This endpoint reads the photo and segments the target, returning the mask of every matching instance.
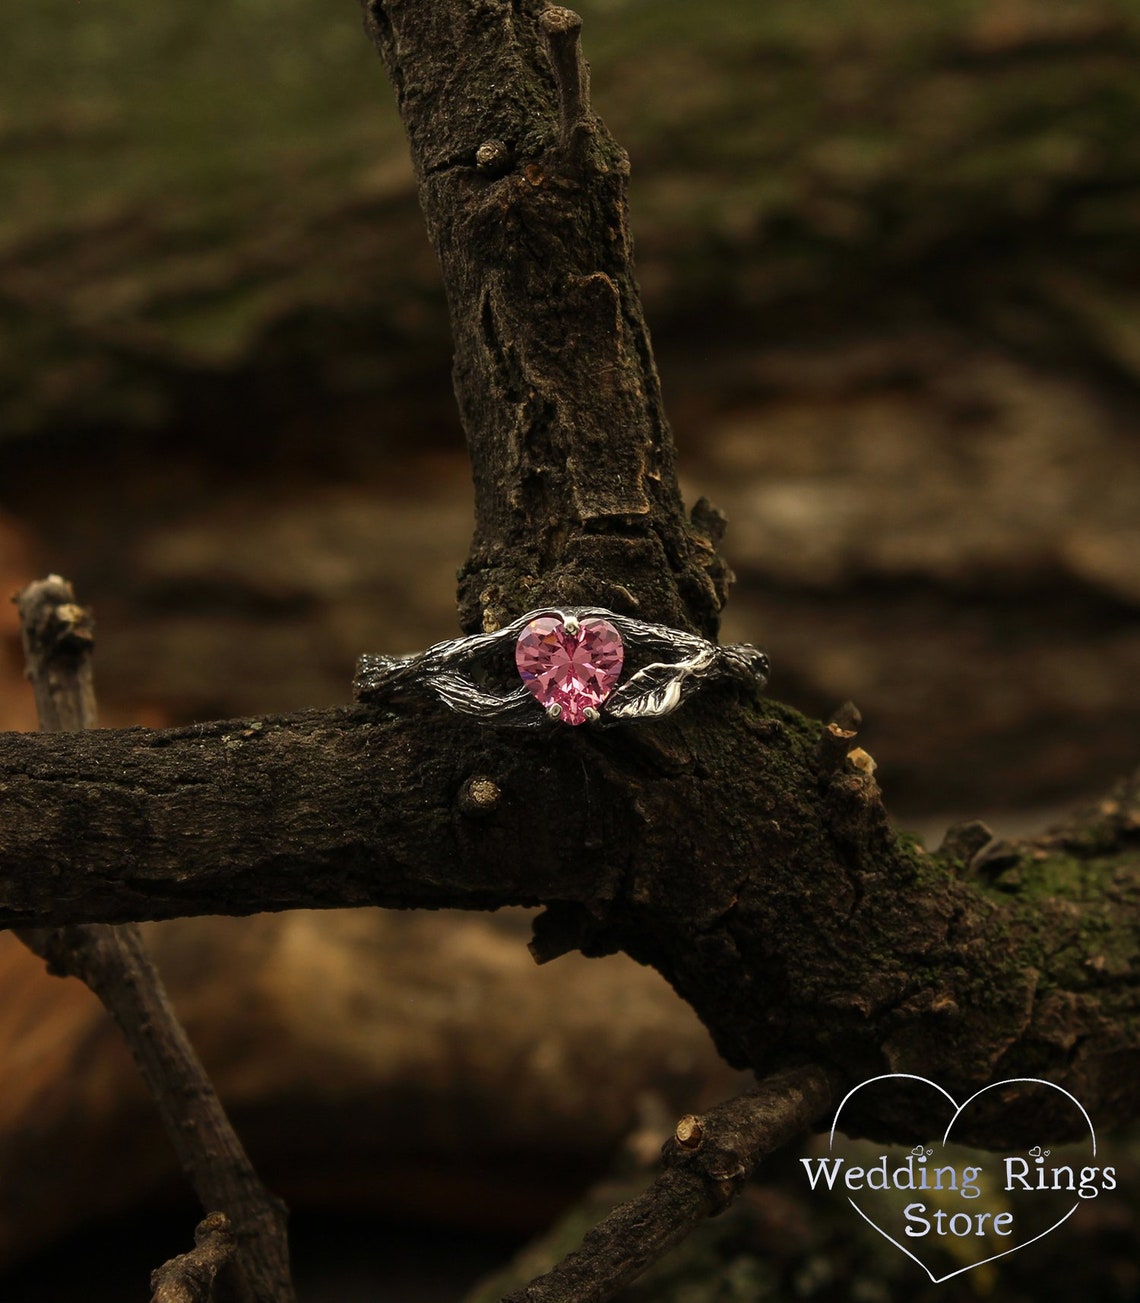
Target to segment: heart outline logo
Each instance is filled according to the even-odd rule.
[[[956,1122],[966,1108],[987,1091],[1016,1084],[1036,1084],[1055,1090],[1067,1097],[1077,1107],[1088,1126],[1092,1156],[1096,1156],[1096,1136],[1090,1117],[1079,1100],[1063,1087],[1043,1079],[1029,1077],[1006,1079],[982,1087],[959,1105],[952,1095],[937,1083],[917,1074],[905,1073],[887,1073],[868,1079],[852,1088],[844,1097],[837,1108],[829,1134],[829,1149],[833,1149],[840,1115],[850,1099],[866,1086],[889,1080],[907,1080],[919,1082],[932,1087],[942,1095],[955,1110],[940,1142],[945,1145]],[[1079,1198],[1067,1212],[1043,1231],[1026,1241],[937,1277],[925,1263],[874,1221],[849,1195],[848,1203],[871,1227],[923,1269],[932,1283],[937,1284],[1023,1249],[1050,1234],[1070,1218],[1080,1205]],[[1037,1153],[1042,1153],[1040,1146],[1036,1146]]]

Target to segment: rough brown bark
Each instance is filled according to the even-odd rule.
[[[634,162],[630,189],[639,277],[683,467],[730,517],[731,637],[766,640],[780,669],[778,693],[815,715],[854,692],[872,720],[893,803],[920,815],[1047,806],[1099,788],[1135,763],[1140,724],[1136,427],[1137,295],[1132,201],[1140,175],[1136,10],[1125,0],[1071,9],[1057,0],[1021,0],[1015,7],[835,5],[827,11],[716,0],[696,8],[599,7],[586,19],[595,101]],[[358,646],[416,648],[453,631],[451,574],[470,537],[470,493],[456,435],[446,308],[397,125],[368,44],[349,30],[359,80],[289,21],[262,27],[259,39],[307,51],[309,83],[337,82],[341,116],[315,118],[327,96],[308,92],[304,143],[291,141],[289,173],[260,168],[262,134],[225,152],[244,179],[199,185],[209,112],[165,128],[179,168],[122,167],[166,117],[128,96],[156,59],[177,79],[193,68],[231,69],[266,109],[241,123],[287,125],[297,86],[274,80],[275,59],[246,60],[255,12],[227,10],[223,23],[194,8],[198,36],[170,51],[111,42],[97,73],[120,127],[87,135],[84,78],[31,105],[11,86],[19,140],[53,139],[50,151],[16,150],[46,184],[76,178],[66,201],[45,205],[37,184],[7,206],[0,428],[72,434],[4,443],[0,501],[42,544],[41,561],[8,580],[10,589],[52,564],[98,596],[105,625],[99,699],[108,723],[172,723],[333,704]],[[76,7],[71,32],[118,21],[127,0],[107,0],[96,13]],[[85,176],[116,197],[96,215]],[[338,20],[300,5],[313,30]],[[123,194],[116,179],[130,173],[145,190]]]
[[[715,635],[729,575],[714,551],[717,516],[701,512],[686,522],[676,481],[673,446],[633,271],[626,198],[628,160],[588,105],[588,83],[577,44],[578,16],[538,1],[425,4],[373,1],[365,5],[368,29],[387,65],[410,141],[429,235],[440,258],[455,342],[455,389],[474,469],[476,532],[461,584],[461,620],[469,632],[495,628],[541,603],[601,604],[629,614]]]
[[[0,741],[3,922],[18,925],[342,905],[491,908],[506,904],[545,904],[534,947],[546,959],[575,946],[595,955],[620,948],[661,971],[700,1014],[728,1061],[764,1072],[810,1060],[856,1078],[887,1070],[919,1072],[956,1091],[1020,1073],[1052,1076],[1079,1096],[1101,1127],[1135,1114],[1138,1046],[1136,974],[1140,779],[1124,784],[1104,807],[1047,842],[933,855],[891,832],[874,780],[851,764],[817,763],[818,728],[784,708],[707,690],[670,721],[592,736],[569,730],[534,736],[482,728],[428,701],[164,730],[111,730],[74,736],[9,735]],[[1047,1131],[1057,1120],[1015,1111],[978,1125],[977,1140],[998,1144]],[[502,796],[476,818],[460,809],[460,789],[473,776],[490,776]],[[864,1125],[905,1138],[922,1129],[923,1117],[864,1118]]]
[[[76,603],[72,586],[56,574],[22,589],[14,598],[21,620],[21,635],[27,676],[33,686],[40,731],[47,733],[73,732],[97,727],[97,711],[91,655],[94,643],[94,627],[91,612]]]
[[[866,758],[853,764],[841,748],[816,755],[789,717],[704,701],[679,724],[645,732],[637,765],[620,738],[597,806],[624,787],[602,841],[611,875],[594,884],[592,901],[556,899],[536,929],[535,954],[547,959],[576,944],[591,952],[620,946],[661,970],[701,1013],[728,1059],[764,1070],[795,1061],[834,1063],[855,1076],[890,1069],[930,1073],[954,1087],[1047,1062],[1118,1114],[1132,1092],[1118,1072],[1138,1054],[1135,998],[1080,972],[1057,981],[1056,962],[1073,944],[1090,962],[1089,939],[1102,926],[1122,926],[1120,960],[1129,972],[1137,952],[1135,868],[1121,872],[1117,888],[1130,908],[1122,914],[1105,900],[1040,899],[1006,908],[892,835]],[[604,449],[614,490],[627,496],[609,518],[633,521],[638,467],[662,475],[661,513],[675,530],[680,522],[668,440],[634,282],[624,203],[624,160],[599,122],[578,103],[585,78],[573,75],[574,16],[540,2],[422,5],[367,0],[368,27],[390,72],[411,145],[430,237],[441,259],[456,339],[456,387],[475,469],[478,525],[464,593],[466,623],[474,626],[471,578],[486,567],[516,578],[480,592],[483,624],[494,627],[540,600],[609,600],[615,583],[638,594],[643,550],[610,547],[582,590],[561,587],[563,554],[530,550],[537,517],[556,539],[590,533],[597,459]],[[683,617],[655,591],[648,615],[708,629],[708,607],[698,588],[677,582]],[[597,408],[598,360],[610,360],[621,401]],[[516,844],[533,846],[543,867],[560,859],[528,818]],[[557,831],[572,847],[599,824],[595,808]],[[493,181],[479,175],[478,141],[502,141]],[[1019,1121],[996,1124],[1005,1137],[1046,1121],[1027,1105]],[[533,397],[556,394],[558,419],[536,419]],[[608,307],[597,313],[577,293],[588,283]],[[551,771],[554,747],[545,744],[530,764]],[[516,579],[536,569],[550,578],[535,587]],[[597,760],[606,744],[574,741]],[[628,330],[640,371],[623,350]],[[573,788],[568,774],[556,784],[560,797]],[[706,573],[724,574],[713,552]],[[533,496],[535,482],[561,488]]]
[[[234,1242],[228,1220],[223,1214],[213,1213],[206,1218],[196,1228],[194,1249],[165,1263],[152,1274],[151,1283],[153,1291],[152,1303],[214,1303],[217,1275],[232,1261]]]

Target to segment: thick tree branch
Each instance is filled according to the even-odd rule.
[[[230,1215],[223,1228],[210,1222],[210,1232],[224,1232],[229,1257],[231,1222],[237,1238],[233,1269],[236,1296],[245,1303],[290,1303],[293,1298],[286,1232],[286,1209],[260,1182],[172,1006],[137,925],[88,923],[62,927],[19,929],[16,934],[60,976],[76,976],[90,988],[117,1023],[134,1056],[183,1167],[205,1210],[219,1208]],[[92,667],[93,623],[89,612],[77,605],[70,583],[54,575],[17,593],[28,675],[34,685],[42,731],[50,733],[93,728],[96,710]],[[222,1261],[216,1235],[206,1247],[204,1262]],[[177,1262],[196,1261],[197,1250]]]
[[[646,1192],[619,1206],[587,1234],[581,1246],[546,1274],[503,1299],[503,1303],[604,1303],[682,1241],[700,1221],[726,1208],[760,1161],[818,1121],[833,1107],[833,1089],[825,1072],[806,1066],[765,1080],[754,1090],[696,1117],[683,1118],[664,1152],[665,1168]]]
[[[590,955],[621,949],[659,969],[697,1010],[729,1062],[765,1073],[812,1061],[855,1080],[889,1070],[919,1072],[956,1091],[1018,1074],[1054,1077],[1078,1095],[1101,1128],[1136,1113],[1134,1074],[1140,1051],[1140,854],[1140,775],[1058,839],[939,858],[892,834],[873,779],[848,761],[819,763],[820,728],[780,706],[712,686],[669,719],[598,734],[553,727],[535,734],[481,727],[429,699],[161,731],[133,730],[0,737],[0,922],[21,925],[346,905],[491,908],[510,903],[548,906],[536,923],[536,948],[549,955],[574,943]],[[979,1141],[1036,1143],[1062,1122],[1027,1108],[979,1123]],[[905,1139],[922,1131],[925,1118],[899,1113],[850,1118],[852,1125]],[[475,779],[489,780],[498,797],[474,809],[469,794]]]
[[[730,575],[716,554],[708,512],[686,521],[677,485],[672,442],[634,275],[626,196],[628,160],[588,105],[588,79],[578,43],[579,18],[570,11],[535,1],[365,0],[366,25],[387,66],[410,139],[428,231],[441,262],[455,341],[455,389],[471,452],[475,483],[476,534],[461,586],[461,621],[470,632],[496,628],[542,603],[597,604],[644,618],[714,635]]]

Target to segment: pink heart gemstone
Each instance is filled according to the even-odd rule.
[[[554,705],[561,707],[560,720],[572,725],[585,723],[585,709],[598,707],[610,694],[619,679],[624,657],[624,649],[618,630],[605,619],[588,619],[571,623],[572,633],[562,619],[552,615],[544,615],[531,620],[520,635],[516,648],[516,664],[524,683],[544,708]]]

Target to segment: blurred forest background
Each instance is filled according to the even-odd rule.
[[[629,152],[638,267],[689,501],[704,493],[730,516],[725,551],[739,578],[723,631],[771,651],[774,695],[818,716],[853,697],[892,809],[935,839],[951,817],[980,815],[1011,835],[1138,763],[1140,740],[1140,0],[587,0],[582,9],[596,108]],[[411,650],[455,634],[454,577],[472,529],[468,470],[450,389],[447,313],[391,94],[351,0],[199,0],[194,4],[43,0],[7,11],[0,143],[0,573],[9,591],[50,569],[68,575],[98,618],[97,682],[105,725],[153,724],[344,703],[358,652]],[[269,1178],[300,1206],[315,1258],[308,1299],[353,1297],[346,1279],[330,1284],[361,1216],[403,1228],[384,1250],[392,1299],[451,1298],[601,1172],[637,1118],[672,1116],[733,1089],[701,1029],[655,976],[617,958],[534,969],[525,950],[526,916],[420,918],[363,913],[174,923],[152,933],[179,1003]],[[188,1244],[191,1222],[126,1060],[81,989],[48,980],[7,936],[0,947],[0,1269],[4,1303],[72,1297],[51,1274],[61,1236],[98,1224],[79,1261],[131,1260],[127,1297],[145,1298],[145,1271]],[[12,608],[0,614],[0,727],[35,727]],[[169,1240],[109,1229],[114,1214],[170,1204],[181,1216]],[[792,1234],[767,1205],[773,1289],[785,1288]]]

